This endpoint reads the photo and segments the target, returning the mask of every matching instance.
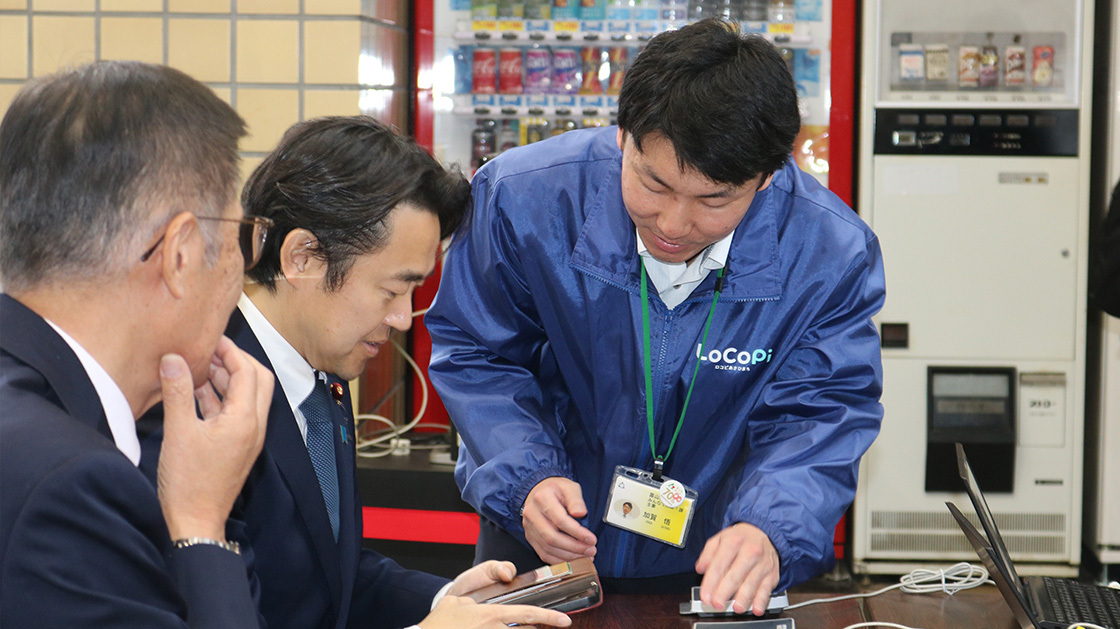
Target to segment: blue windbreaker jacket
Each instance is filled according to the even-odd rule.
[[[436,300],[425,319],[434,341],[430,375],[464,441],[455,476],[467,503],[524,541],[519,512],[530,489],[546,476],[565,476],[580,483],[590,515],[582,522],[598,536],[596,567],[606,577],[642,577],[691,572],[708,537],[737,522],[753,523],[769,536],[781,558],[781,589],[801,582],[831,567],[833,530],[854,496],[859,459],[877,435],[882,416],[880,342],[871,318],[882,306],[885,291],[879,243],[870,229],[832,193],[789,161],[756,197],[733,237],[725,279],[703,356],[696,354],[714,290],[714,272],[686,300],[670,311],[651,289],[651,339],[658,450],[667,449],[697,360],[702,361],[683,426],[664,472],[699,492],[699,503],[685,547],[680,549],[604,524],[602,518],[615,465],[652,469],[643,380],[640,281],[635,229],[623,206],[616,128],[578,131],[507,152],[480,169],[473,181],[475,212],[471,229],[452,244]]]

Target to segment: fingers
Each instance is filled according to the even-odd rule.
[[[567,627],[571,625],[571,619],[565,614],[552,610],[548,610],[537,607],[517,605],[501,605],[493,607],[502,609],[499,620],[505,624],[536,625],[543,625],[557,627]]]
[[[740,523],[722,531],[707,542],[697,563],[697,571],[704,574],[701,586],[701,600],[722,610],[730,604],[735,613],[744,613],[749,609],[758,616],[765,613],[771,592],[778,582],[780,574],[780,563],[776,550],[762,531],[748,524]]]
[[[455,578],[452,586],[448,591],[448,595],[460,596],[496,582],[509,582],[516,574],[516,567],[510,562],[503,562],[490,560],[468,569]]]
[[[496,561],[492,560],[484,563],[487,567],[487,571],[490,577],[495,581],[508,582],[512,580],[516,575],[516,567],[512,562],[506,561]]]
[[[587,512],[579,485],[569,479],[561,477],[549,477],[538,483],[530,492],[526,500],[523,513],[523,523],[527,540],[540,557],[550,563],[570,560],[582,556],[594,556],[596,537],[572,516],[583,517]]]
[[[561,479],[568,482],[557,482],[556,487],[560,495],[560,502],[565,506],[567,514],[575,518],[585,517],[588,512],[582,494],[582,490],[578,483],[565,479]]]
[[[180,356],[175,354],[168,354],[161,357],[160,370],[161,390],[165,416],[165,423],[169,423],[169,429],[186,418],[195,419],[194,400],[193,392],[194,386],[187,362]]]
[[[504,629],[510,625],[525,626],[540,626],[567,627],[571,625],[571,619],[563,613],[532,606],[518,605],[480,605],[468,598],[449,595],[442,598],[431,612],[419,625],[423,629]]]

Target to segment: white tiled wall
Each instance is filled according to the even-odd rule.
[[[130,59],[172,65],[205,83],[240,112],[251,128],[242,146],[246,174],[271,150],[284,131],[297,121],[324,115],[370,114],[406,130],[410,79],[408,72],[410,2],[403,0],[0,0],[0,112],[4,111],[22,84],[29,78],[45,75],[66,67],[103,59]]]

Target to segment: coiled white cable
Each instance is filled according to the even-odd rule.
[[[921,569],[915,570],[900,578],[900,583],[888,586],[872,592],[809,600],[785,607],[789,610],[815,604],[860,598],[870,598],[898,588],[906,593],[919,594],[942,592],[951,595],[958,591],[974,588],[984,584],[994,584],[984,566],[975,566],[966,562],[962,562],[945,569],[933,570]]]

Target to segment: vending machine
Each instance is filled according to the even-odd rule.
[[[1120,319],[1094,309],[1090,314],[1091,349],[1097,342],[1100,352],[1090,354],[1090,393],[1092,404],[1087,408],[1086,493],[1086,544],[1104,566],[1103,574],[1110,580],[1116,580],[1120,574],[1120,487],[1120,428]],[[1113,187],[1120,179],[1120,10],[1105,2],[1097,8],[1097,60],[1108,69],[1099,68],[1095,95],[1098,108],[1094,115],[1095,141],[1100,143],[1095,152],[1093,205],[1098,226],[1106,213]]]
[[[863,84],[859,147],[859,208],[881,240],[887,279],[887,300],[878,318],[883,350],[885,415],[880,435],[862,462],[854,514],[853,565],[858,572],[898,573],[934,562],[977,559],[943,503],[969,504],[956,468],[953,443],[963,443],[1015,562],[1029,572],[1072,574],[1080,562],[1085,374],[1086,296],[1093,8],[1090,0],[1004,0],[980,3],[964,0],[868,0],[863,13]]]
[[[446,164],[457,164],[468,176],[484,162],[508,148],[533,142],[574,129],[612,124],[617,114],[617,95],[630,62],[654,35],[711,15],[738,22],[743,32],[761,35],[774,42],[789,64],[799,90],[803,127],[795,147],[796,161],[851,205],[855,68],[856,0],[416,0],[417,97],[414,136]],[[419,361],[425,366],[431,345],[422,325],[417,325],[413,347]],[[417,308],[429,302],[438,283],[433,278],[417,293]],[[446,421],[446,413],[436,400],[429,412],[429,421]]]

